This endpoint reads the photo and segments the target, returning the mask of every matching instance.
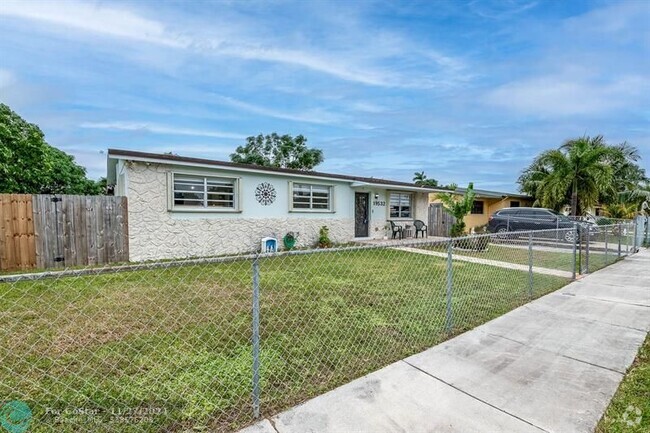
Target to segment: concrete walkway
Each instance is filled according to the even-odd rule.
[[[426,351],[395,363],[243,430],[247,433],[342,433],[509,432],[592,432],[650,329],[650,252],[645,250],[483,325]]]
[[[461,251],[453,254],[453,260],[486,265],[515,270],[529,272],[529,266],[525,265],[496,260],[478,258],[467,256],[463,256]],[[538,273],[563,277],[568,278],[572,278],[572,272],[564,271],[555,269],[533,266],[533,272]],[[447,258],[447,253],[438,252],[434,251],[408,247],[395,247],[392,249],[408,252],[434,256],[443,258]]]

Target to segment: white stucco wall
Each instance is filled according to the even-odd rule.
[[[380,239],[385,235],[384,227],[388,216],[388,190],[375,188],[351,188],[349,182],[316,180],[265,173],[243,173],[219,169],[213,170],[140,162],[125,162],[123,166],[123,176],[119,176],[116,191],[123,192],[128,197],[130,252],[130,260],[135,261],[245,253],[259,250],[261,237],[271,236],[278,238],[281,247],[281,238],[289,231],[298,232],[298,247],[312,246],[317,242],[319,228],[325,224],[330,230],[331,241],[339,243],[354,240],[354,192],[369,192],[371,206],[369,236]],[[172,171],[207,175],[230,176],[240,178],[240,212],[175,212],[168,209],[168,173]],[[309,183],[326,184],[334,187],[334,211],[321,213],[289,212],[289,181]],[[276,200],[266,207],[255,200],[255,188],[262,182],[270,182],[276,190]],[[415,193],[415,218],[425,220],[428,209],[428,197],[426,193]]]

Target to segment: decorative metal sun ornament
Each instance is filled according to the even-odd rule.
[[[275,188],[271,184],[267,182],[263,182],[256,187],[255,194],[256,200],[261,204],[265,206],[271,204],[275,201],[276,195]]]

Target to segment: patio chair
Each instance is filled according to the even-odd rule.
[[[392,233],[392,237],[394,240],[399,233],[399,239],[403,239],[403,228],[402,226],[397,224],[393,221],[392,220],[388,220],[391,226]]]
[[[428,237],[427,229],[427,225],[422,221],[420,220],[414,220],[413,224],[415,228],[415,238],[419,237],[418,236],[418,233],[421,232],[423,236],[424,237]]]

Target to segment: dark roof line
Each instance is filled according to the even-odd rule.
[[[496,198],[503,198],[507,197],[527,199],[531,199],[533,198],[525,194],[504,192],[488,190],[474,189],[474,191],[477,197]],[[458,188],[456,192],[465,193],[466,188]]]
[[[170,154],[162,154],[116,149],[108,149],[108,157],[114,156],[153,159],[182,163],[191,163],[234,168],[249,169],[259,171],[272,173],[291,174],[304,176],[323,177],[359,182],[377,184],[391,186],[398,186],[420,188],[424,191],[441,192],[453,192],[446,188],[435,188],[419,186],[413,183],[403,182],[371,177],[363,177],[328,173],[313,171],[307,171],[292,169],[261,166],[250,164],[235,163],[231,162],[191,157],[186,157]]]

